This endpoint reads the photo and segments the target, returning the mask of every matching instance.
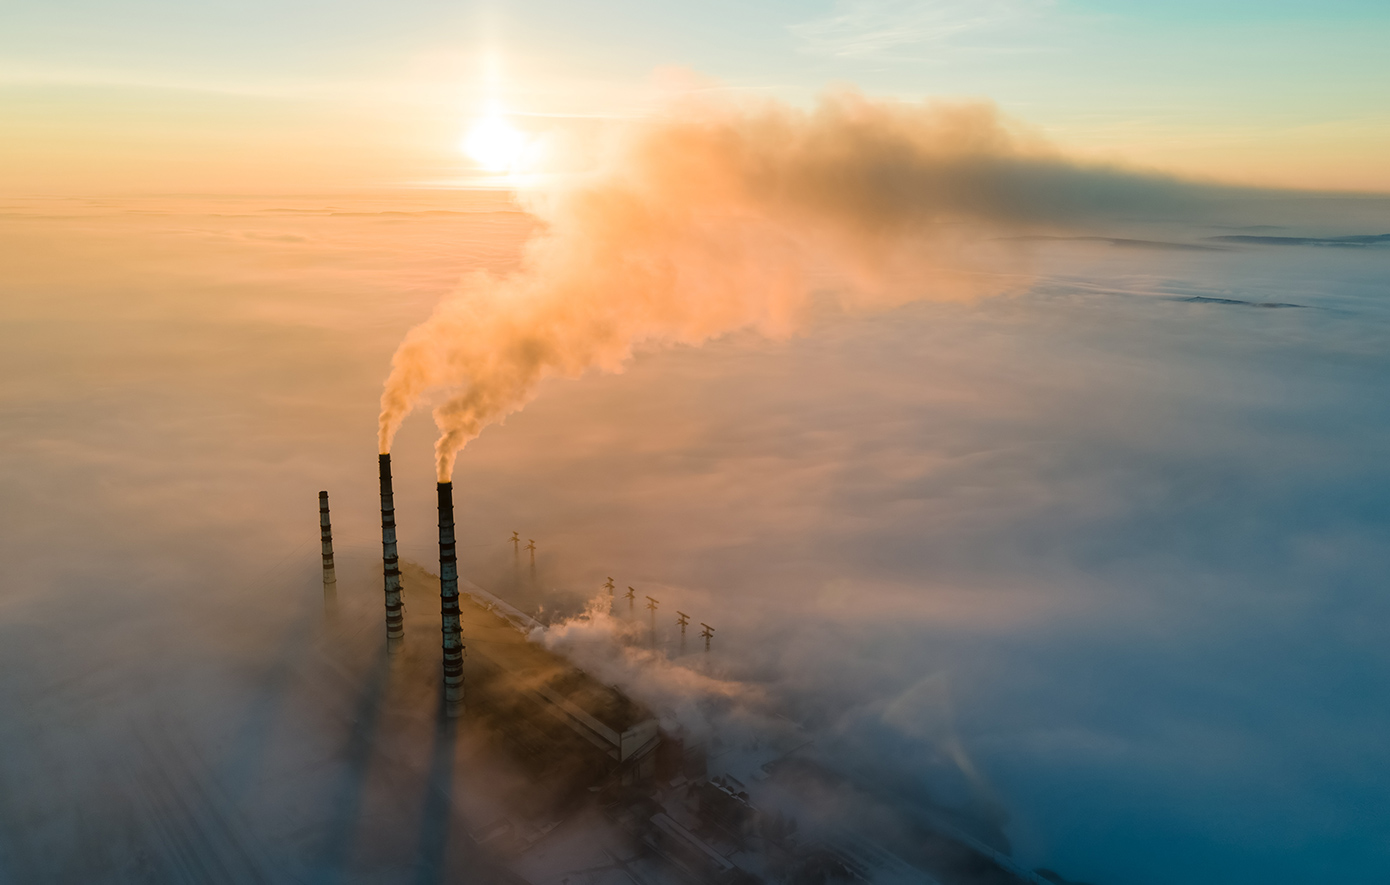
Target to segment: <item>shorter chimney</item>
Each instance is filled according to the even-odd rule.
[[[329,509],[328,491],[319,491],[323,579],[325,591],[336,589],[336,580]]]

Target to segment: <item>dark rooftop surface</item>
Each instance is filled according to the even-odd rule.
[[[518,681],[518,687],[558,696],[618,735],[637,724],[653,718],[652,712],[612,687],[604,684],[528,638],[497,608],[469,594],[466,581],[461,580],[460,607],[462,629],[467,656],[483,658]],[[425,641],[422,631],[431,631],[437,636],[439,629],[437,609],[439,578],[418,564],[402,561],[402,576],[410,606],[406,619],[409,642]],[[427,598],[435,600],[433,611],[425,607]]]

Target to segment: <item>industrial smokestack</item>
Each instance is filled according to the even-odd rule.
[[[441,482],[437,484],[438,498],[440,558],[440,583],[443,647],[443,670],[446,716],[458,716],[458,707],[463,695],[463,647],[461,633],[456,548],[454,529],[452,482]]]
[[[382,453],[379,457],[379,470],[381,502],[385,614],[388,651],[395,651],[403,641],[402,588],[399,567],[394,510],[390,455]]]
[[[323,579],[325,593],[336,589],[336,576],[335,571],[328,497],[328,491],[319,491]]]

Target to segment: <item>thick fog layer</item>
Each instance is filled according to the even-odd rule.
[[[688,727],[726,728],[732,744],[788,719],[864,783],[924,806],[974,803],[999,819],[1018,859],[1080,881],[1103,883],[1379,882],[1390,862],[1390,676],[1387,533],[1390,252],[1374,242],[1338,245],[1331,238],[1390,232],[1390,204],[1373,199],[1306,199],[1242,203],[1198,224],[1095,224],[1084,239],[1017,240],[1016,294],[964,303],[918,302],[872,315],[844,315],[831,285],[813,299],[801,334],[779,342],[740,332],[695,348],[639,352],[624,374],[544,381],[540,398],[472,442],[455,470],[462,575],[552,626],[533,634]],[[0,881],[433,881],[477,859],[463,836],[490,821],[489,797],[525,788],[523,777],[441,744],[430,692],[383,669],[375,446],[380,379],[398,342],[466,272],[511,270],[533,223],[500,195],[414,193],[272,199],[8,202],[3,207],[0,439],[6,574],[0,608]],[[402,556],[430,567],[435,555],[433,425],[422,413],[405,421],[393,447]],[[329,489],[339,564],[338,601],[326,611],[319,580],[317,493]],[[438,607],[407,586],[407,624],[429,626],[417,653],[433,656]],[[683,657],[672,619],[677,608],[717,628],[708,659],[693,633]],[[538,545],[535,572],[508,542],[514,530]],[[655,636],[640,605],[647,594],[661,601]],[[619,584],[616,618],[605,613],[607,577]],[[436,787],[457,784],[453,812]]]

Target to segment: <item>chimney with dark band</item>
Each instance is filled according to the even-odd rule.
[[[451,717],[458,715],[458,707],[463,695],[463,647],[461,634],[456,546],[454,530],[452,482],[442,482],[437,485],[438,497],[440,557],[440,585],[443,643],[443,671],[446,714]]]
[[[380,493],[381,499],[385,616],[388,650],[394,651],[398,649],[403,640],[402,589],[399,567],[393,497],[390,454],[380,454],[379,459]]]
[[[336,580],[329,509],[328,491],[319,491],[321,532],[323,579],[325,590],[336,589]]]

